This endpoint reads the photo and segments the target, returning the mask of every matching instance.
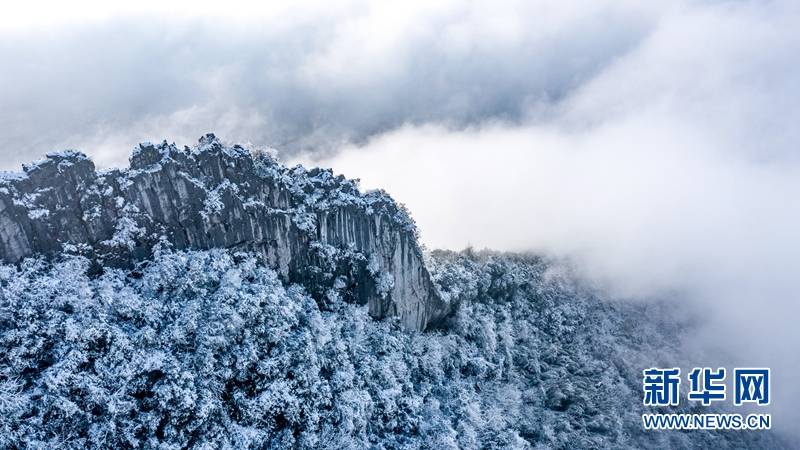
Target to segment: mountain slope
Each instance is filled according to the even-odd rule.
[[[260,264],[258,254],[225,250],[176,252],[163,249],[138,273],[108,268],[100,275],[90,275],[90,260],[73,255],[55,263],[39,258],[0,267],[0,448],[320,448],[339,449],[508,448],[780,448],[781,443],[762,433],[647,433],[641,429],[641,366],[653,363],[653,355],[676,361],[675,336],[686,325],[668,321],[668,305],[631,305],[600,299],[561,271],[538,258],[508,255],[435,253],[429,261],[444,295],[460,297],[461,308],[435,331],[409,334],[396,319],[374,321],[363,307],[333,297],[325,311],[298,285],[285,286],[274,271]]]

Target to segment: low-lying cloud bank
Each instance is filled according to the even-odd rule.
[[[702,313],[703,326],[690,344],[710,356],[696,364],[772,366],[775,378],[774,403],[777,428],[785,429],[800,418],[793,405],[800,397],[792,379],[800,368],[800,330],[794,325],[800,309],[800,262],[800,162],[796,148],[800,137],[800,88],[797,84],[800,66],[792,55],[800,53],[797,10],[778,3],[762,4],[727,4],[681,9],[662,22],[635,49],[622,56],[545,113],[546,120],[519,123],[497,122],[456,130],[441,126],[407,126],[318,162],[361,178],[365,187],[384,187],[412,210],[421,227],[423,240],[431,247],[462,248],[467,245],[520,251],[533,250],[574,260],[587,277],[619,295],[635,298],[675,298],[685,308]]]

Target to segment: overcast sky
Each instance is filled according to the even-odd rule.
[[[532,250],[571,259],[588,278],[618,295],[638,299],[673,297],[706,314],[700,346],[707,350],[720,346],[735,364],[772,366],[776,372],[775,405],[784,409],[776,424],[800,421],[791,401],[800,401],[800,391],[790,383],[800,366],[800,328],[794,324],[800,308],[800,154],[800,3],[789,1],[525,1],[515,2],[397,2],[393,4],[306,2],[254,10],[235,3],[194,2],[167,6],[149,0],[124,9],[99,2],[79,2],[68,7],[28,2],[4,12],[0,25],[0,168],[12,169],[51,150],[74,147],[93,156],[99,167],[125,165],[130,150],[138,141],[163,139],[189,145],[208,130],[228,141],[278,149],[284,161],[327,165],[369,187],[383,187],[412,210],[428,247],[460,248],[470,245],[508,250]]]

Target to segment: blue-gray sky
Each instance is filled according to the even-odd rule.
[[[125,166],[130,149],[139,141],[164,139],[190,145],[208,130],[229,141],[276,148],[285,160],[327,165],[372,187],[383,187],[411,208],[428,246],[458,248],[470,244],[508,250],[533,250],[572,260],[591,281],[630,298],[679,297],[687,308],[705,311],[706,325],[695,340],[707,352],[719,347],[737,364],[774,366],[776,424],[796,422],[800,389],[792,387],[793,371],[800,370],[800,329],[794,325],[800,299],[800,162],[800,6],[794,1],[534,1],[296,3],[250,10],[244,2],[141,2],[126,8],[88,1],[60,5],[30,2],[8,9],[0,20],[0,169],[12,169],[53,149],[76,148],[92,155],[99,166]]]

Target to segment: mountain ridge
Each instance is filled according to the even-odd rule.
[[[149,258],[159,246],[196,250],[218,248],[252,251],[262,255],[264,263],[276,270],[284,282],[302,284],[323,307],[331,295],[340,295],[355,303],[368,305],[370,316],[379,319],[396,315],[407,330],[423,330],[446,316],[452,308],[436,291],[424,262],[417,238],[415,224],[403,207],[382,191],[359,192],[357,182],[323,169],[287,168],[268,154],[254,154],[239,145],[224,146],[214,134],[206,134],[194,148],[180,148],[165,141],[158,145],[143,142],[132,151],[129,168],[98,171],[86,155],[73,151],[50,153],[44,160],[23,167],[23,173],[7,174],[0,180],[0,262],[17,263],[29,256],[55,257],[63,252],[87,256],[99,266],[130,267]]]

